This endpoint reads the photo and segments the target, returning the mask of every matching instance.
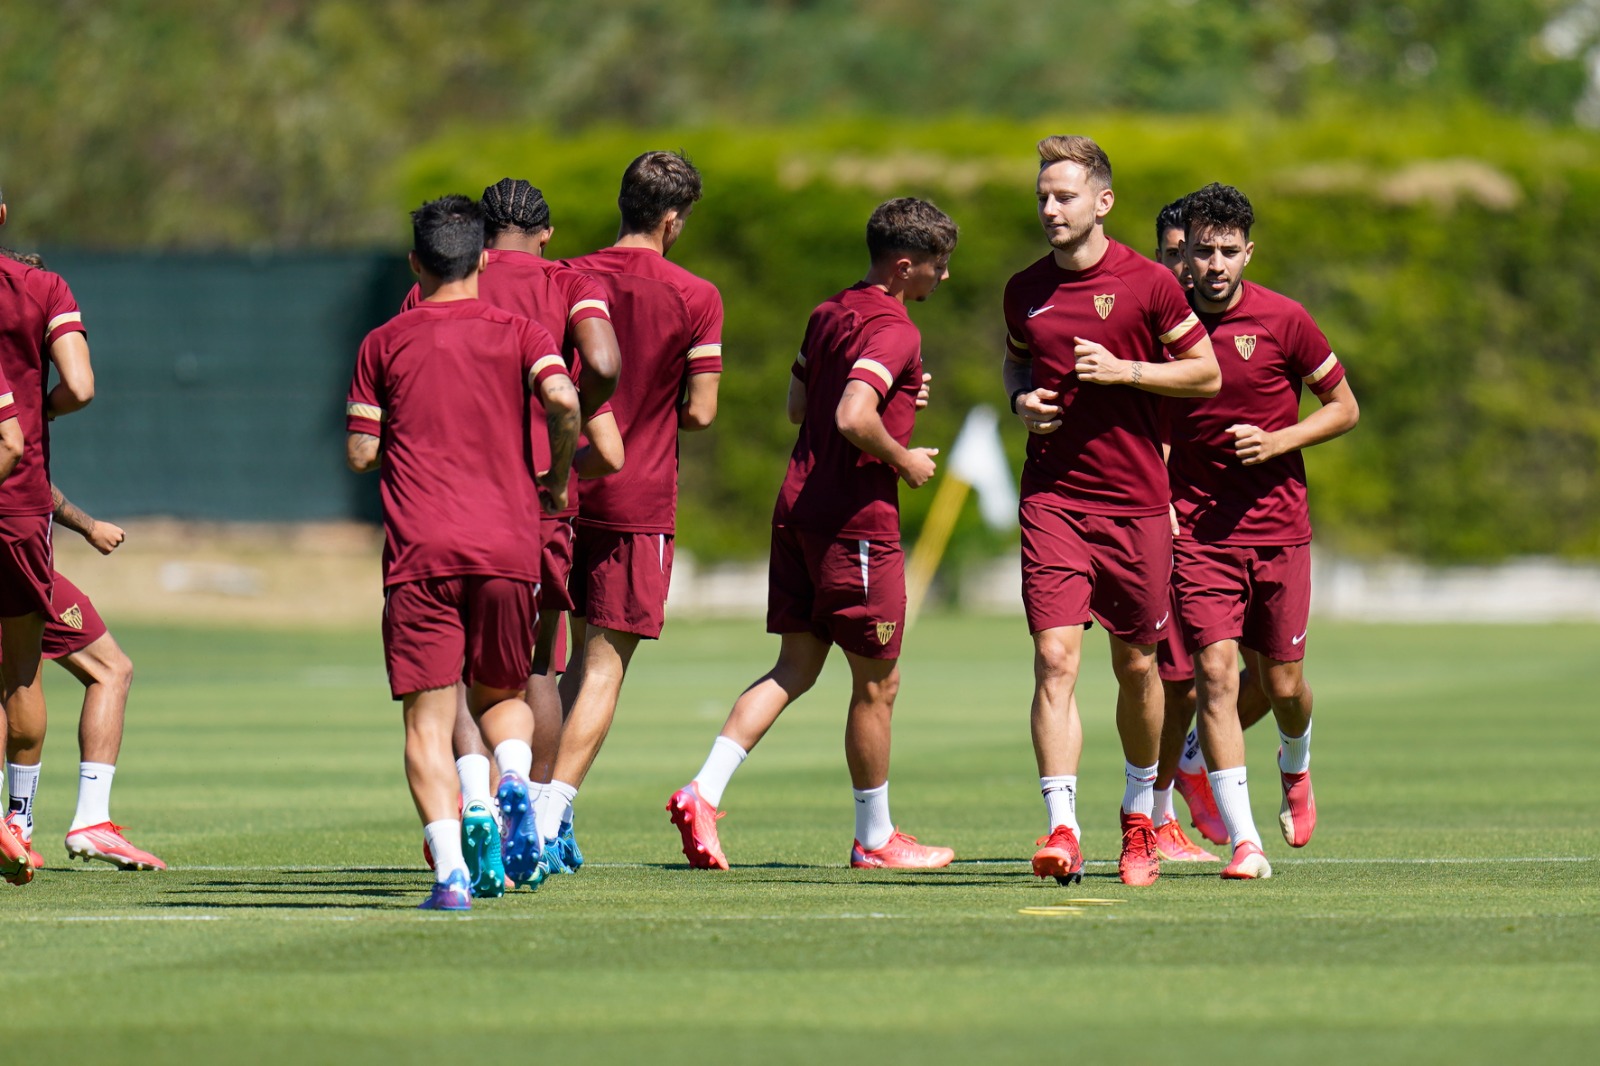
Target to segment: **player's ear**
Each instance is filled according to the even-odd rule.
[[[1114,204],[1114,191],[1108,187],[1100,190],[1096,198],[1096,219],[1102,219],[1108,215]]]
[[[422,272],[420,259],[415,250],[408,252],[408,261],[410,269],[414,275],[420,277]]]
[[[539,240],[538,245],[541,252],[545,249],[553,237],[554,227],[547,227],[543,232]]]
[[[1244,262],[1247,266],[1253,254],[1254,246],[1254,241],[1248,241],[1244,250]]]
[[[487,249],[481,251],[475,268],[477,272],[481,272],[485,270],[488,264]]]
[[[0,226],[4,226],[7,213],[7,206],[2,202],[0,202]]]
[[[895,276],[902,280],[908,279],[915,265],[912,259],[908,257],[903,256],[898,258],[895,264]]]

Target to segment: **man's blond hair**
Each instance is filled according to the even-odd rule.
[[[1112,168],[1108,156],[1093,139],[1081,135],[1052,135],[1038,142],[1037,149],[1040,156],[1040,171],[1056,163],[1067,162],[1076,163],[1086,171],[1092,181],[1101,188],[1110,188],[1112,183]]]

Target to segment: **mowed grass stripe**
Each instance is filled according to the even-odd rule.
[[[478,1055],[558,1054],[563,1061],[924,1062],[930,1058],[1126,1057],[1134,1031],[1139,1056],[1202,1062],[1249,1055],[1305,1062],[1576,1057],[1600,1039],[1600,902],[1593,752],[1600,749],[1600,719],[1588,712],[1600,627],[1315,627],[1307,670],[1319,700],[1314,765],[1321,825],[1310,848],[1293,854],[1278,841],[1271,725],[1249,735],[1253,802],[1278,876],[1260,885],[1223,884],[1214,865],[1169,866],[1155,887],[1130,891],[1114,877],[1121,776],[1103,637],[1090,634],[1081,694],[1087,742],[1079,789],[1090,875],[1072,891],[1031,877],[1025,862],[1043,819],[1026,727],[1032,664],[1020,620],[928,618],[908,640],[891,778],[896,817],[908,831],[958,850],[954,869],[921,875],[847,870],[851,807],[840,745],[847,681],[839,663],[780,722],[728,789],[723,836],[735,869],[715,877],[687,870],[662,804],[697,768],[736,693],[769,666],[777,645],[749,624],[670,624],[664,641],[640,649],[611,738],[579,800],[579,834],[591,863],[581,874],[480,906],[464,921],[414,913],[425,887],[416,823],[401,775],[399,713],[385,694],[376,628],[345,632],[113,627],[139,667],[112,815],[175,866],[165,874],[127,874],[58,861],[75,783],[72,725],[79,687],[47,667],[52,714],[35,844],[52,863],[27,889],[0,889],[0,945],[16,963],[1,975],[17,1054],[48,1061],[79,1056],[89,1016],[98,1061],[160,1061],[224,1053],[230,1061],[387,1062]],[[1123,901],[1065,917],[1017,913],[1069,904],[1074,895]]]

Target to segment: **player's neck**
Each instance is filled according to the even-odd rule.
[[[530,235],[518,233],[504,232],[495,237],[488,245],[490,250],[521,252],[542,258],[548,239],[542,235]]]
[[[894,275],[894,270],[892,266],[886,266],[881,269],[875,265],[869,269],[863,280],[863,284],[873,287],[883,292],[891,298],[903,304],[907,302],[906,296],[902,286]]]
[[[425,272],[419,278],[419,290],[424,301],[438,303],[477,299],[479,295],[478,272],[475,270],[464,278],[448,281],[443,281]]]
[[[1053,248],[1053,257],[1057,266],[1064,270],[1076,272],[1084,271],[1098,264],[1105,254],[1110,244],[1102,226],[1097,224],[1090,229],[1081,242],[1067,248]]]
[[[666,252],[666,245],[664,232],[659,230],[647,233],[620,233],[613,247],[626,248],[642,248],[654,251],[664,256]]]

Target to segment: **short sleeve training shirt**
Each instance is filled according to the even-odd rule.
[[[537,406],[529,396],[545,378],[568,373],[555,341],[538,324],[477,300],[423,302],[370,333],[360,348],[347,402],[347,430],[379,436],[385,540],[383,563],[385,587],[426,578],[465,575],[499,576],[537,583],[540,576],[540,512],[530,431]]]
[[[59,338],[73,332],[86,332],[78,306],[64,278],[0,256],[0,371],[9,382],[19,424],[25,439],[24,452],[10,476],[0,486],[0,515],[39,515],[53,512],[49,470],[49,427],[45,416],[49,374],[47,366],[49,347]]]
[[[1308,543],[1312,539],[1303,456],[1298,449],[1257,465],[1246,466],[1237,458],[1231,425],[1248,424],[1273,432],[1298,422],[1302,381],[1320,397],[1345,379],[1345,371],[1319,327],[1300,303],[1246,280],[1240,300],[1221,315],[1201,314],[1223,374],[1219,395],[1192,403],[1174,403],[1171,415],[1171,490],[1182,536],[1214,544],[1290,546]]]
[[[1008,352],[1031,365],[1033,386],[1058,391],[1063,425],[1052,434],[1029,436],[1022,481],[1022,497],[1052,493],[1066,509],[1092,514],[1141,516],[1162,513],[1168,506],[1167,476],[1161,452],[1160,407],[1163,398],[1132,386],[1081,384],[1074,373],[1076,337],[1098,342],[1119,359],[1146,362],[1163,360],[1192,348],[1206,335],[1171,272],[1113,240],[1099,263],[1083,271],[1065,271],[1048,255],[1010,278],[1004,297]]]
[[[723,304],[716,287],[648,248],[611,247],[568,261],[568,265],[593,277],[605,291],[621,355],[621,372],[610,403],[627,456],[621,471],[584,485],[578,522],[628,532],[673,534],[677,499],[679,405],[690,376],[722,371]]]
[[[576,324],[591,318],[610,319],[604,291],[594,279],[559,262],[521,251],[489,248],[486,268],[478,274],[479,298],[485,302],[536,322],[561,343],[570,374],[576,380],[583,365],[576,338]],[[548,435],[535,427],[533,439],[537,470],[548,471],[551,459]],[[569,479],[568,508],[557,517],[569,517],[578,514],[579,481],[575,470]],[[414,285],[401,307],[404,311],[422,303],[420,288]],[[609,405],[603,405],[599,411],[609,411]]]
[[[897,472],[852,444],[836,428],[836,410],[850,381],[863,381],[879,395],[877,408],[888,434],[904,447],[909,444],[915,423],[916,399],[922,380],[920,337],[903,304],[878,287],[861,283],[837,294],[814,309],[792,371],[806,386],[806,410],[774,511],[773,524],[841,537],[897,542],[900,537]]]

